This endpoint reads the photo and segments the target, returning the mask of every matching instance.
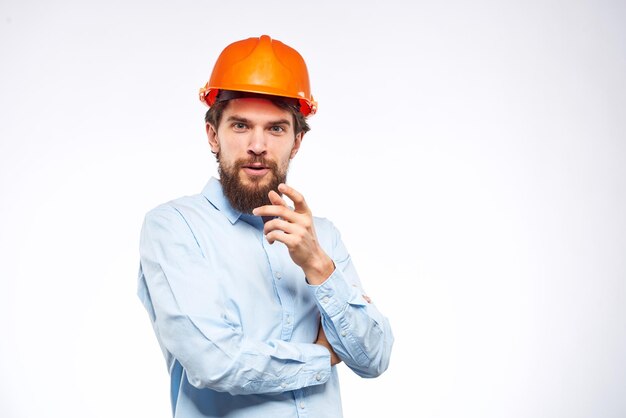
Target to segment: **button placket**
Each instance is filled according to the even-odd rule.
[[[288,341],[292,338],[294,318],[293,297],[288,290],[289,285],[287,276],[285,276],[284,271],[280,262],[280,249],[276,246],[271,246],[266,242],[264,242],[264,249],[266,253],[271,273],[274,280],[274,285],[279,297],[282,313],[281,321],[282,327],[280,338],[284,341]]]
[[[297,390],[295,391],[294,392],[294,396],[296,404],[297,410],[297,414],[299,418],[304,418],[308,416],[304,394],[302,390]]]

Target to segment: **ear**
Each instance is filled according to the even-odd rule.
[[[217,132],[214,126],[208,123],[206,123],[206,131],[208,140],[211,150],[215,154],[219,152],[219,142],[217,136]]]
[[[293,146],[290,155],[290,159],[293,159],[297,153],[301,145],[302,139],[303,141],[304,132],[299,132],[295,137],[294,145]]]

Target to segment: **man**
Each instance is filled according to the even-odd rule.
[[[303,58],[293,49],[265,35],[233,43],[224,50],[216,62],[210,81],[201,91],[201,100],[210,106],[205,119],[208,142],[219,163],[219,179],[212,178],[200,194],[171,201],[148,212],[142,230],[140,249],[139,295],[149,315],[170,371],[173,416],[188,418],[211,417],[342,417],[336,365],[342,361],[361,377],[375,377],[387,369],[393,338],[389,325],[362,290],[360,281],[337,231],[328,220],[313,217],[304,197],[285,182],[290,160],[296,156],[308,127],[306,116],[316,112],[316,104],[310,94],[308,74]],[[290,208],[285,196],[294,203]]]

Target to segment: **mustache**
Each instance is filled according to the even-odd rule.
[[[261,164],[269,168],[273,171],[278,170],[278,164],[274,161],[266,159],[265,157],[256,155],[250,158],[245,158],[237,159],[233,165],[237,168],[241,168],[241,167],[253,164]]]

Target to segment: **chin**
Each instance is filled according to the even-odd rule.
[[[264,187],[270,184],[272,179],[270,175],[266,175],[262,177],[249,177],[244,174],[240,178],[240,183],[245,187],[255,188]]]

